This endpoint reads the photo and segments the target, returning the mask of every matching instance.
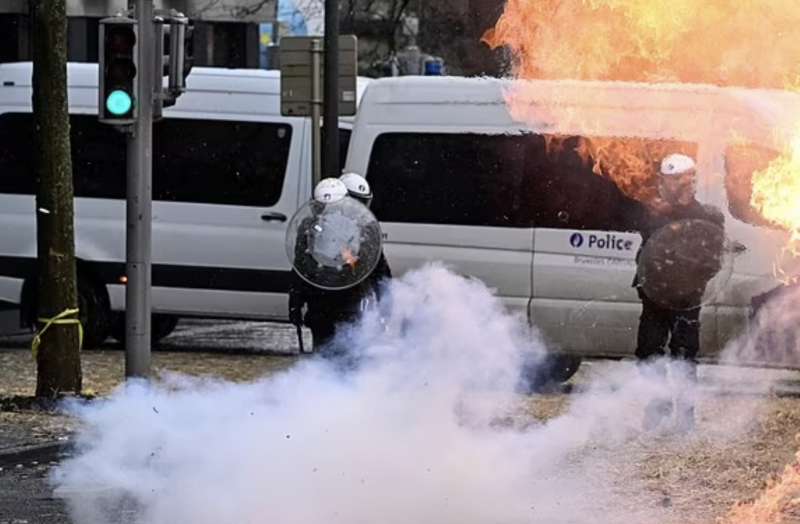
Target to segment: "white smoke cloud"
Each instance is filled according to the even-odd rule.
[[[282,524],[363,523],[573,523],[660,522],[663,515],[652,507],[639,515],[618,501],[648,496],[643,486],[618,486],[606,451],[640,437],[642,408],[651,399],[675,391],[694,392],[678,375],[666,381],[644,377],[634,366],[623,367],[594,381],[585,392],[573,396],[567,412],[542,423],[520,415],[520,398],[515,392],[524,359],[543,353],[541,341],[524,319],[509,315],[481,282],[456,276],[440,266],[431,266],[394,280],[380,311],[371,311],[345,335],[362,364],[346,373],[334,364],[315,358],[301,362],[286,372],[246,385],[171,376],[160,382],[129,384],[106,401],[74,408],[84,422],[77,455],[60,466],[52,481],[69,501],[76,522],[90,524],[120,520],[145,524],[189,523],[198,524],[278,522]],[[597,500],[604,500],[602,514],[597,513]]]

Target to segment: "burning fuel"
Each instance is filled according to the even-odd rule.
[[[493,47],[506,46],[513,52],[515,60],[514,75],[520,78],[534,78],[699,83],[756,87],[783,87],[794,81],[800,72],[800,43],[794,35],[800,23],[800,4],[791,0],[758,1],[743,0],[509,0],[499,23],[484,36],[485,41]]]
[[[683,83],[782,89],[798,87],[800,75],[800,41],[793,36],[800,25],[800,4],[790,0],[767,1],[691,0],[667,1],[640,0],[509,0],[497,25],[485,33],[484,40],[490,47],[507,47],[513,56],[513,77],[523,80],[544,79],[600,80],[655,83]],[[666,152],[677,152],[694,156],[697,152],[688,144],[644,142],[633,139],[599,138],[597,130],[607,127],[587,116],[563,109],[547,110],[537,107],[529,90],[522,82],[507,94],[510,113],[522,123],[557,122],[563,127],[577,128],[585,137],[580,150],[586,162],[593,161],[596,174],[611,178],[628,196],[647,203],[654,198],[653,165]],[[753,204],[763,208],[770,221],[792,230],[796,242],[798,203],[796,170],[789,151],[785,160],[764,173],[753,193]],[[735,131],[728,128],[707,128],[694,114],[675,111],[658,124],[667,129],[683,129],[682,135],[711,139],[731,140]],[[543,86],[535,86],[537,100],[549,100],[558,107],[559,91],[581,89],[572,83],[555,87],[552,94],[542,94]],[[666,89],[657,96],[680,100],[688,92],[684,89]],[[608,97],[608,102],[618,103],[617,95],[591,91],[592,98]],[[634,112],[627,127],[636,129]],[[754,129],[761,123],[743,121]]]
[[[791,151],[773,160],[765,169],[754,173],[751,203],[767,220],[789,231],[791,236],[787,249],[789,255],[796,256],[800,253],[800,134],[791,142]],[[778,270],[781,275],[790,278],[779,264]]]
[[[719,524],[778,524],[788,521],[784,518],[787,513],[796,513],[800,505],[800,500],[795,497],[800,490],[800,452],[795,458],[794,463],[787,465],[780,477],[772,482],[755,500],[745,503],[738,503],[723,520]]]

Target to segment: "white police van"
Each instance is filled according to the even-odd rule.
[[[152,293],[155,338],[167,335],[179,316],[288,320],[286,297],[290,268],[283,245],[288,219],[311,194],[310,119],[280,116],[279,72],[195,67],[188,79],[187,90],[174,107],[164,110],[165,118],[154,125]],[[125,306],[125,135],[97,121],[97,64],[68,64],[68,82],[75,198],[75,232],[81,318],[85,329],[85,347],[97,346],[113,331],[117,338],[124,334],[119,313]],[[35,315],[36,245],[34,181],[32,171],[31,63],[0,64],[0,298],[0,303],[21,306],[23,321],[30,322]],[[353,119],[344,118],[339,130],[344,158]],[[360,78],[358,97],[368,81]]]
[[[617,146],[635,140],[641,147],[693,155],[698,165],[698,199],[725,212],[727,235],[748,250],[736,257],[732,277],[722,293],[703,310],[701,356],[716,353],[746,325],[752,296],[777,286],[772,267],[788,235],[760,220],[749,203],[754,165],[747,160],[764,152],[776,157],[780,132],[786,140],[800,120],[800,96],[783,92],[717,88],[712,86],[643,84],[614,82],[536,81],[521,83],[495,79],[431,77],[403,77],[373,81],[365,92],[355,124],[345,169],[365,174],[374,190],[373,210],[383,225],[387,256],[396,274],[430,260],[443,260],[461,273],[479,278],[495,289],[507,306],[528,316],[556,349],[577,358],[566,359],[565,377],[574,370],[581,356],[623,357],[634,355],[640,301],[632,285],[641,238],[628,224],[628,211],[633,202],[612,180],[594,171],[595,161],[581,147],[581,136],[614,140]],[[509,111],[508,100],[516,95],[515,114]]]

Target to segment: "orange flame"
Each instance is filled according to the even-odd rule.
[[[754,173],[753,180],[753,192],[750,203],[768,220],[789,230],[792,234],[793,240],[800,240],[800,134],[792,140],[791,151],[772,161],[764,170]]]
[[[341,253],[344,261],[346,265],[348,265],[351,269],[355,269],[359,259],[353,253],[349,248],[344,248]]]
[[[509,0],[497,26],[484,34],[484,40],[492,47],[507,46],[515,56],[515,76],[522,78],[560,78],[656,82],[671,81],[759,87],[783,87],[797,79],[800,72],[800,40],[795,37],[800,21],[800,4],[794,0]]]
[[[504,46],[512,52],[514,76],[520,79],[558,79],[651,82],[705,83],[724,86],[773,87],[800,86],[800,40],[793,36],[800,25],[800,3],[795,0],[554,0],[508,0],[503,14],[494,28],[486,32],[483,40],[493,48]],[[690,154],[684,147],[666,143],[655,150],[644,142],[592,138],[584,141],[585,159],[594,161],[594,172],[610,178],[629,196],[645,201],[654,198],[658,156],[678,152]],[[572,112],[559,102],[565,90],[572,90],[571,100],[581,87],[574,82],[549,87],[538,85],[532,90],[523,84],[511,88],[506,98],[511,115],[515,120],[531,124],[556,122],[584,136],[608,134],[607,128]],[[669,129],[681,129],[681,137],[690,129],[695,137],[713,131],[700,128],[702,124],[690,110],[681,114],[671,114],[653,125]],[[609,90],[591,92],[596,105],[625,106],[630,92]],[[681,89],[662,89],[654,96],[680,98],[685,91]],[[633,111],[628,121],[616,127],[636,128]]]
[[[690,145],[676,145],[670,142],[639,139],[595,138],[584,138],[580,140],[586,154],[594,161],[593,173],[610,178],[626,195],[639,201],[653,203],[657,197],[657,183],[656,179],[661,159],[672,153],[681,153],[694,156],[695,148]]]
[[[794,257],[800,255],[800,132],[792,141],[790,151],[772,161],[765,169],[758,171],[753,174],[751,205],[767,220],[789,231],[790,235],[790,241],[786,248],[786,255]],[[782,268],[778,267],[778,271],[784,278],[788,278]]]
[[[796,511],[800,501],[796,498],[800,490],[800,453],[798,453],[794,463],[787,466],[781,476],[770,484],[758,498],[751,502],[737,504],[723,520],[719,524],[778,524],[786,521],[785,517],[787,513]]]

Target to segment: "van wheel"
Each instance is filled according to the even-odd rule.
[[[83,327],[83,349],[94,349],[100,346],[106,339],[110,333],[111,315],[109,301],[106,290],[84,277],[78,276],[78,296],[79,318]]]
[[[551,392],[557,389],[562,384],[572,378],[578,370],[582,361],[581,357],[568,354],[548,354],[541,360],[533,364],[523,366],[521,390],[526,393],[534,393]]]
[[[172,315],[154,314],[151,321],[151,345],[155,345],[174,331],[179,321],[178,317]],[[124,347],[125,345],[125,312],[116,312],[114,316],[111,328],[111,336],[116,340]]]

